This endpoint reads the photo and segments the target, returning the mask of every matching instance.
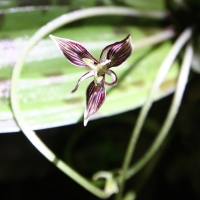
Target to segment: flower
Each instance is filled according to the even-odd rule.
[[[90,77],[94,76],[94,81],[91,82],[87,89],[86,94],[86,106],[84,114],[84,126],[86,126],[90,116],[97,112],[103,103],[106,97],[105,85],[110,86],[115,86],[118,81],[117,75],[109,68],[116,67],[122,64],[130,55],[133,49],[131,41],[131,35],[129,34],[124,40],[111,44],[107,46],[102,50],[99,61],[96,60],[84,46],[77,42],[69,39],[62,38],[56,37],[52,35],[49,35],[50,37],[55,43],[64,55],[73,65],[81,67],[86,67],[90,69],[90,71],[83,75],[78,81],[75,87],[72,91],[73,94],[78,88],[81,82],[86,79]],[[105,81],[105,74],[112,76],[114,82],[110,83]]]

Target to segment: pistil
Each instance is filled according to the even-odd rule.
[[[94,71],[94,80],[95,86],[102,81],[103,77],[102,75],[104,75],[107,71],[107,64],[111,62],[111,60],[105,60],[105,61],[100,63],[96,65],[93,61],[87,58],[84,58],[82,59],[85,64]]]

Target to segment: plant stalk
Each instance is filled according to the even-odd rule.
[[[178,111],[182,98],[183,93],[186,86],[187,79],[192,60],[193,53],[193,49],[191,44],[188,44],[185,52],[184,59],[178,81],[174,97],[169,111],[165,121],[159,133],[154,142],[146,153],[136,164],[131,167],[127,173],[126,179],[127,178],[128,179],[136,173],[149,162],[149,161],[158,150],[161,145],[166,137],[169,130]]]

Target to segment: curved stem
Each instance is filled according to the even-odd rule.
[[[142,159],[138,161],[135,165],[133,165],[127,173],[126,179],[127,178],[128,179],[141,169],[153,156],[159,148],[166,137],[170,129],[175,118],[181,103],[182,97],[185,89],[192,60],[193,54],[193,49],[191,44],[192,43],[188,44],[186,48],[183,62],[180,73],[175,92],[171,106],[165,121],[157,137],[154,142],[149,149]]]
[[[61,160],[44,144],[36,134],[29,126],[22,116],[18,99],[18,84],[23,65],[27,56],[29,52],[36,43],[42,38],[53,31],[62,26],[73,21],[93,16],[110,15],[117,15],[132,16],[153,18],[162,19],[166,17],[166,13],[146,12],[142,12],[127,8],[113,7],[100,7],[96,8],[91,8],[72,12],[68,14],[63,15],[50,22],[38,30],[29,41],[27,45],[21,55],[13,70],[11,81],[11,95],[10,93],[11,101],[11,105],[13,110],[13,114],[19,126],[26,136],[32,143],[48,160],[52,162],[62,171],[82,186],[89,191],[95,195],[101,198],[108,198],[112,193],[107,193],[100,189],[96,187],[72,169],[65,163]]]
[[[142,108],[138,118],[134,129],[127,149],[122,168],[122,173],[119,180],[119,192],[116,199],[120,200],[122,196],[123,193],[124,183],[127,176],[127,172],[129,167],[132,156],[134,152],[137,141],[143,125],[146,117],[154,99],[154,96],[161,83],[172,65],[173,62],[177,55],[180,51],[184,44],[188,41],[191,36],[192,32],[191,28],[187,28],[180,36],[175,43],[171,50],[162,64],[158,72],[149,95],[143,107]],[[130,171],[129,173],[128,172],[130,178]]]

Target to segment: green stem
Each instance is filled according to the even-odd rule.
[[[193,51],[193,47],[192,49],[191,44],[189,44],[186,49],[185,56],[184,54],[184,59],[176,89],[174,97],[169,112],[163,125],[156,139],[147,152],[136,164],[131,167],[127,173],[126,177],[127,179],[134,175],[136,173],[149,162],[149,161],[158,150],[161,145],[166,137],[169,130],[170,129],[174,119],[176,115],[181,102],[182,97],[186,84],[190,66],[192,61]]]
[[[19,126],[26,136],[31,142],[48,160],[52,162],[62,171],[82,186],[89,191],[95,195],[101,198],[108,198],[112,193],[107,193],[92,184],[72,169],[55,155],[40,139],[27,123],[22,116],[18,99],[18,84],[23,65],[27,56],[29,52],[37,42],[45,36],[51,33],[51,32],[68,23],[81,19],[94,16],[111,15],[118,15],[144,17],[162,19],[166,17],[166,13],[158,12],[142,12],[135,10],[127,8],[117,7],[100,7],[96,8],[90,8],[78,11],[75,11],[68,14],[63,15],[50,22],[38,30],[29,41],[17,62],[13,70],[11,81],[11,95],[10,93],[11,100],[11,104],[14,116]]]
[[[188,28],[182,33],[173,46],[171,50],[162,64],[158,72],[149,95],[143,107],[142,108],[138,118],[134,129],[127,149],[122,168],[122,173],[119,180],[119,192],[116,198],[117,200],[121,200],[122,198],[123,191],[124,187],[125,179],[130,177],[135,170],[135,167],[133,168],[127,173],[133,153],[134,153],[135,147],[140,133],[146,117],[154,99],[154,96],[156,92],[173,63],[177,55],[180,51],[184,44],[188,41],[191,36],[192,32],[191,28]],[[148,160],[145,160],[144,164]]]

